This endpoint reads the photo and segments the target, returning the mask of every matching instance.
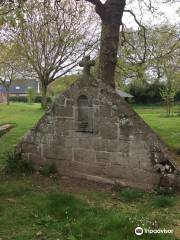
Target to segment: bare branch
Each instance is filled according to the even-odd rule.
[[[85,0],[88,2],[94,5],[95,5],[95,9],[97,13],[100,17],[102,19],[104,15],[105,9],[105,5],[99,0]],[[77,0],[75,1],[79,1],[81,0]]]
[[[140,23],[136,17],[136,15],[130,10],[126,10],[125,8],[124,12],[126,12],[130,13],[133,17],[135,21],[138,25],[139,26],[141,27],[143,32],[144,46],[144,51],[142,61],[142,63],[145,63],[146,59],[147,51],[147,41],[146,34],[146,30],[145,26]]]

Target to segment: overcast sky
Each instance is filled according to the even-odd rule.
[[[159,24],[163,22],[167,22],[167,21],[171,24],[180,24],[180,0],[175,0],[176,3],[173,4],[169,3],[159,3],[161,2],[165,2],[165,0],[151,0],[152,6],[156,9],[154,13],[153,14],[148,11],[147,7],[142,3],[144,1],[138,0],[127,0],[126,9],[129,9],[133,11],[136,15],[138,20],[148,24],[154,25]],[[127,27],[131,27],[135,28],[137,25],[131,15],[127,13],[124,13],[123,18],[123,22]],[[139,6],[143,7],[142,8],[143,16],[142,14]],[[145,3],[148,3],[150,0],[144,0]],[[107,0],[102,0],[100,1],[104,3]],[[179,14],[175,13],[179,10]]]

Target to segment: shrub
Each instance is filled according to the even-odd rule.
[[[168,196],[160,195],[162,196],[158,196],[154,199],[153,204],[153,206],[157,208],[164,208],[173,206],[174,204],[173,198],[172,198]]]
[[[11,151],[6,153],[4,159],[5,157],[5,169],[6,173],[10,174],[17,173],[30,174],[34,171],[33,170],[32,162],[27,160],[28,159],[23,159],[20,154],[14,151]]]
[[[174,188],[170,187],[158,187],[154,189],[158,195],[172,195],[174,192]]]
[[[133,201],[137,200],[142,197],[143,193],[138,191],[134,189],[129,188],[125,188],[121,190],[120,195],[124,201],[130,202]]]
[[[149,83],[143,84],[133,84],[133,83],[129,85],[129,90],[130,94],[132,94],[136,103],[147,103],[145,104],[152,103],[156,103],[162,101],[160,93],[160,89],[164,87],[164,85],[162,84],[155,84],[157,83],[151,84],[147,84]]]
[[[27,97],[25,96],[10,96],[10,101],[13,102],[27,102]]]
[[[57,168],[55,164],[51,163],[52,164],[46,164],[41,167],[40,172],[41,174],[45,176],[50,176],[48,175],[57,173]]]
[[[28,100],[27,96],[11,96],[10,99],[11,102],[28,102]],[[36,95],[35,97],[34,95],[34,101],[32,102],[37,103],[41,103],[41,101],[42,97],[40,95]],[[50,103],[52,102],[51,97],[47,97],[47,102]]]
[[[29,87],[27,91],[27,95],[28,103],[31,104],[34,102],[35,98],[35,92],[34,88],[30,87]]]
[[[35,98],[34,102],[37,103],[41,103],[42,99],[42,96],[38,95],[35,97]],[[47,103],[51,103],[52,102],[51,97],[47,97]]]
[[[180,99],[180,90],[176,93],[175,100],[175,101],[179,101]]]

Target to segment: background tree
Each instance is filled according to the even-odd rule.
[[[154,27],[148,26],[145,27],[146,34],[145,35],[145,40],[143,31],[144,31],[141,27],[136,30],[123,28],[121,40],[121,45],[120,50],[118,54],[118,60],[116,72],[116,80],[118,84],[120,83],[121,87],[126,89],[129,85],[131,93],[134,95],[136,100],[144,100],[144,102],[161,101],[160,93],[160,89],[165,87],[168,83],[169,79],[174,83],[179,81],[180,69],[179,71],[180,51],[179,30],[177,26],[167,25],[164,24],[159,26]],[[178,88],[176,87],[176,88],[178,92]]]
[[[7,95],[7,102],[8,106],[10,102],[9,99],[9,93],[12,82],[20,77],[20,75],[18,71],[17,57],[17,53],[15,45],[11,44],[1,44],[0,47],[1,54],[0,61],[0,84],[2,84],[6,91]]]
[[[180,71],[179,62],[180,64],[179,60],[177,65],[177,63],[175,60],[175,54],[170,58],[167,59],[169,60],[164,61],[164,63],[162,67],[163,68],[162,71],[164,73],[165,81],[165,86],[161,91],[161,95],[164,100],[165,100],[166,106],[166,110],[167,116],[173,116],[174,114],[174,100],[177,92],[180,91],[180,80],[179,82],[180,75]],[[175,51],[178,52],[180,55],[180,51]],[[180,60],[180,57],[177,59]],[[179,48],[178,50],[180,50]],[[180,56],[179,54],[178,56]]]
[[[114,77],[117,60],[117,53],[119,45],[119,35],[120,25],[122,25],[122,17],[124,12],[129,13],[134,17],[135,21],[137,20],[136,16],[132,10],[135,2],[139,6],[140,4],[140,11],[144,18],[145,12],[145,8],[150,12],[154,12],[155,8],[153,5],[154,2],[158,2],[160,5],[160,2],[171,2],[171,0],[162,1],[154,0],[146,1],[140,0],[134,1],[130,0],[126,2],[125,0],[106,0],[104,4],[101,0],[85,0],[95,5],[95,9],[97,13],[100,17],[102,22],[101,39],[99,59],[98,74],[99,78],[111,85],[113,87],[115,87]],[[125,9],[125,5],[131,8],[132,9]],[[176,0],[172,0],[173,3]],[[158,6],[157,7],[159,10]]]
[[[27,99],[29,104],[32,104],[34,102],[35,98],[35,89],[33,87],[29,87],[27,91]]]
[[[88,13],[83,5],[77,8],[76,3],[70,0],[64,1],[37,1],[33,0],[27,2],[23,5],[22,12],[18,19],[16,32],[17,36],[17,44],[21,53],[28,61],[40,80],[42,93],[42,107],[45,108],[47,104],[46,98],[48,85],[74,68],[79,60],[84,54],[93,50],[97,42],[96,31],[96,27],[92,23],[94,20],[90,8]]]

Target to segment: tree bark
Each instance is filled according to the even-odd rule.
[[[7,93],[7,105],[11,104],[10,103],[9,90]]]
[[[117,55],[119,43],[119,34],[120,26],[122,23],[122,18],[126,2],[126,0],[106,0],[105,4],[103,4],[98,0],[85,0],[93,3],[96,7],[96,11],[99,15],[102,21],[101,39],[100,48],[99,64],[98,69],[98,77],[108,84],[113,87],[115,87],[115,83],[114,79],[115,71],[117,60]]]
[[[47,86],[46,85],[42,85],[42,90],[41,88],[42,93],[42,97],[41,104],[42,109],[46,109],[47,107]]]
[[[9,94],[10,96],[9,91],[9,87],[6,88],[7,100],[7,105],[11,104],[10,103],[10,98]]]
[[[117,59],[117,54],[119,42],[119,33],[120,25],[118,24],[107,23],[102,21],[101,41],[100,50],[99,62],[98,71],[98,78],[99,78],[106,83],[112,86],[113,87],[115,87],[115,83],[114,78],[116,65]]]

